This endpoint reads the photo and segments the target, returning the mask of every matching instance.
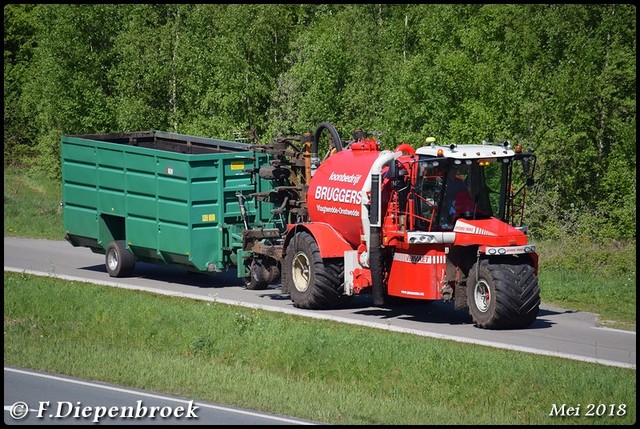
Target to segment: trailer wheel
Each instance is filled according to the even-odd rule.
[[[346,304],[352,297],[343,295],[344,261],[339,258],[324,259],[320,256],[320,252],[316,241],[309,233],[301,232],[294,236],[288,246],[282,269],[283,290],[287,290],[290,294],[291,299],[296,307],[306,309],[315,309],[330,308]]]
[[[123,240],[116,240],[118,241],[113,241],[107,246],[105,258],[105,262],[108,273],[112,277],[125,277],[129,276],[133,273],[135,265],[135,257],[131,251],[126,248],[126,242]]]
[[[264,290],[279,277],[280,274],[276,260],[265,258],[266,259],[257,258],[253,258],[246,261],[247,268],[249,275],[244,278],[245,288],[251,290]]]
[[[500,264],[493,264],[486,260],[481,260],[473,266],[467,279],[468,291],[468,308],[476,327],[487,329],[503,329],[524,328],[534,322],[538,314],[540,301],[538,282],[532,266],[517,260],[510,260]]]

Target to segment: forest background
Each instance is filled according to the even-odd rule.
[[[527,224],[533,238],[556,240],[579,237],[595,242],[636,242],[636,6],[631,4],[111,4],[87,5],[53,4],[9,4],[4,6],[4,166],[37,169],[54,180],[60,180],[60,136],[70,134],[159,130],[230,140],[252,129],[263,144],[275,137],[312,132],[320,122],[332,122],[347,139],[355,129],[378,131],[382,147],[390,149],[404,142],[419,147],[429,135],[441,143],[474,143],[505,140],[535,149],[538,159],[534,192],[528,193]]]

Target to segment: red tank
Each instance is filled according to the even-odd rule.
[[[307,196],[310,221],[328,223],[348,242],[356,248],[361,241],[362,222],[361,218],[362,210],[362,190],[370,174],[371,167],[380,154],[377,148],[377,143],[364,141],[352,144],[349,148],[335,153],[321,163],[312,178]]]

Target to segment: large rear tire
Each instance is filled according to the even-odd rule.
[[[514,329],[527,327],[533,323],[538,315],[540,302],[540,294],[537,277],[532,266],[517,260],[509,260],[499,264],[493,264],[488,260],[482,260],[473,265],[467,279],[468,291],[468,308],[476,327],[487,329]]]
[[[117,240],[108,244],[105,256],[105,264],[108,272],[111,277],[127,277],[132,275],[135,267],[135,257],[131,251],[126,248],[126,242],[123,240]]]
[[[296,307],[306,309],[316,309],[331,308],[343,305],[350,300],[350,296],[343,295],[344,264],[343,259],[337,258],[322,259],[319,248],[314,238],[308,232],[299,232],[292,238],[287,248],[282,270],[283,290],[287,290],[290,294],[291,299]]]

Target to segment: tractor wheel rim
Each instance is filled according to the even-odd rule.
[[[310,280],[310,263],[308,257],[302,252],[298,252],[295,256],[293,260],[292,269],[292,277],[293,283],[295,287],[298,291],[303,292],[307,290],[309,286]]]
[[[474,301],[478,310],[483,313],[487,312],[490,306],[491,300],[491,294],[489,286],[485,280],[481,280],[476,283],[474,290]]]
[[[108,265],[111,270],[115,270],[117,268],[118,264],[118,258],[116,252],[112,251],[110,251],[107,257],[107,261]]]

